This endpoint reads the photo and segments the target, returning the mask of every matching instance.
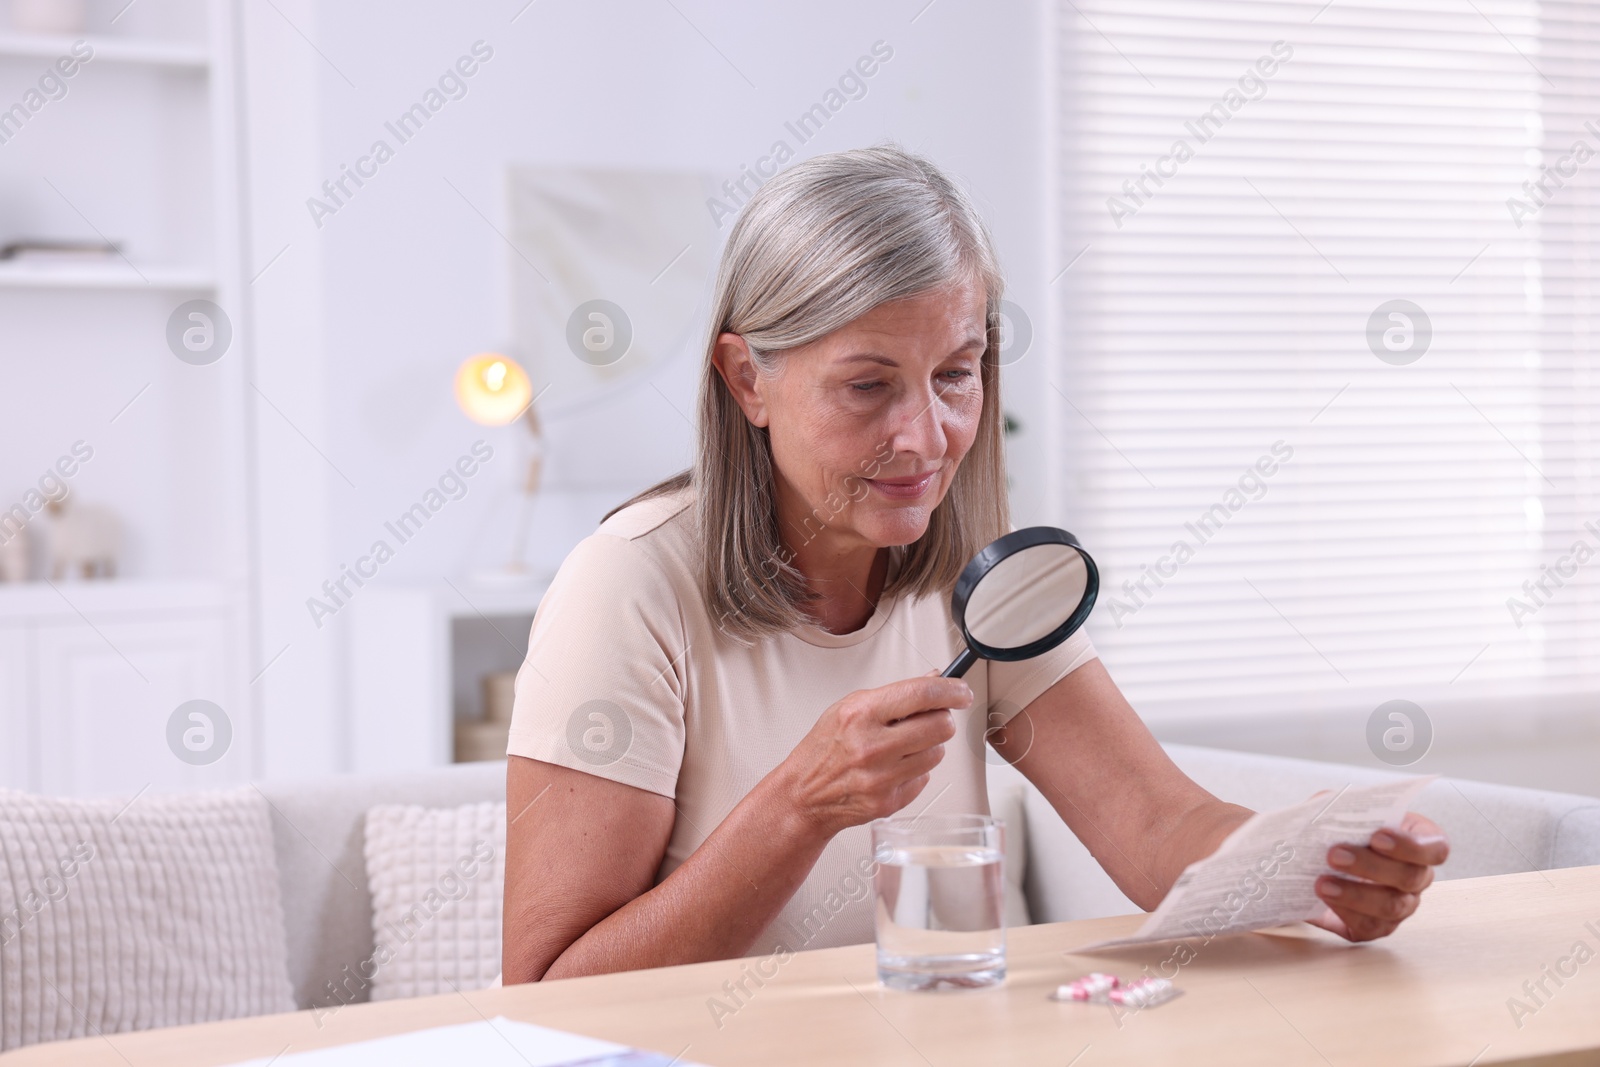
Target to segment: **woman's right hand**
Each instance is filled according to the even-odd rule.
[[[951,709],[970,707],[974,697],[965,680],[929,676],[851,692],[830,707],[778,768],[802,816],[831,836],[842,829],[893,814],[908,805],[927,785],[932,770],[941,761],[945,743],[957,733]]]

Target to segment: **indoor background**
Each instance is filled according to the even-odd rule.
[[[969,186],[995,237],[1007,276],[1003,386],[1014,523],[1069,528],[1101,564],[1102,591],[1088,630],[1112,676],[1161,738],[1586,793],[1599,792],[1600,504],[1593,341],[1600,122],[1600,11],[1585,3],[1102,0],[734,5],[697,0],[476,2],[408,12],[362,0],[13,0],[0,15],[0,681],[0,784],[50,793],[117,793],[429,765],[491,753],[542,583],[611,506],[688,463],[711,276],[734,212],[765,176],[817,153],[890,141],[926,155]],[[466,378],[526,375],[536,419],[487,413]]]

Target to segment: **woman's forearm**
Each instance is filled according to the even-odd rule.
[[[555,959],[542,977],[559,978],[743,956],[801,886],[831,838],[832,831],[806,818],[794,803],[781,766],[751,790],[684,863],[661,882],[590,928]]]
[[[1160,902],[1188,865],[1215,852],[1228,835],[1254,814],[1250,809],[1209,797],[1175,817],[1166,833],[1157,837],[1160,843],[1155,850],[1151,866],[1151,879],[1160,892],[1148,902],[1141,900],[1134,901],[1149,910]]]

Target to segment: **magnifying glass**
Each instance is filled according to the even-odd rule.
[[[1017,530],[998,538],[977,554],[961,573],[952,594],[952,616],[968,645],[940,676],[961,678],[979,658],[1001,661],[1018,661],[1038,656],[1061,644],[1085,622],[1097,598],[1099,580],[1096,564],[1071,533],[1055,527],[1037,526]]]

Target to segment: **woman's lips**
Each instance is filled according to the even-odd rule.
[[[919,498],[927,491],[938,472],[934,470],[923,475],[920,480],[911,483],[895,482],[867,479],[868,483],[890,499],[905,500]]]

